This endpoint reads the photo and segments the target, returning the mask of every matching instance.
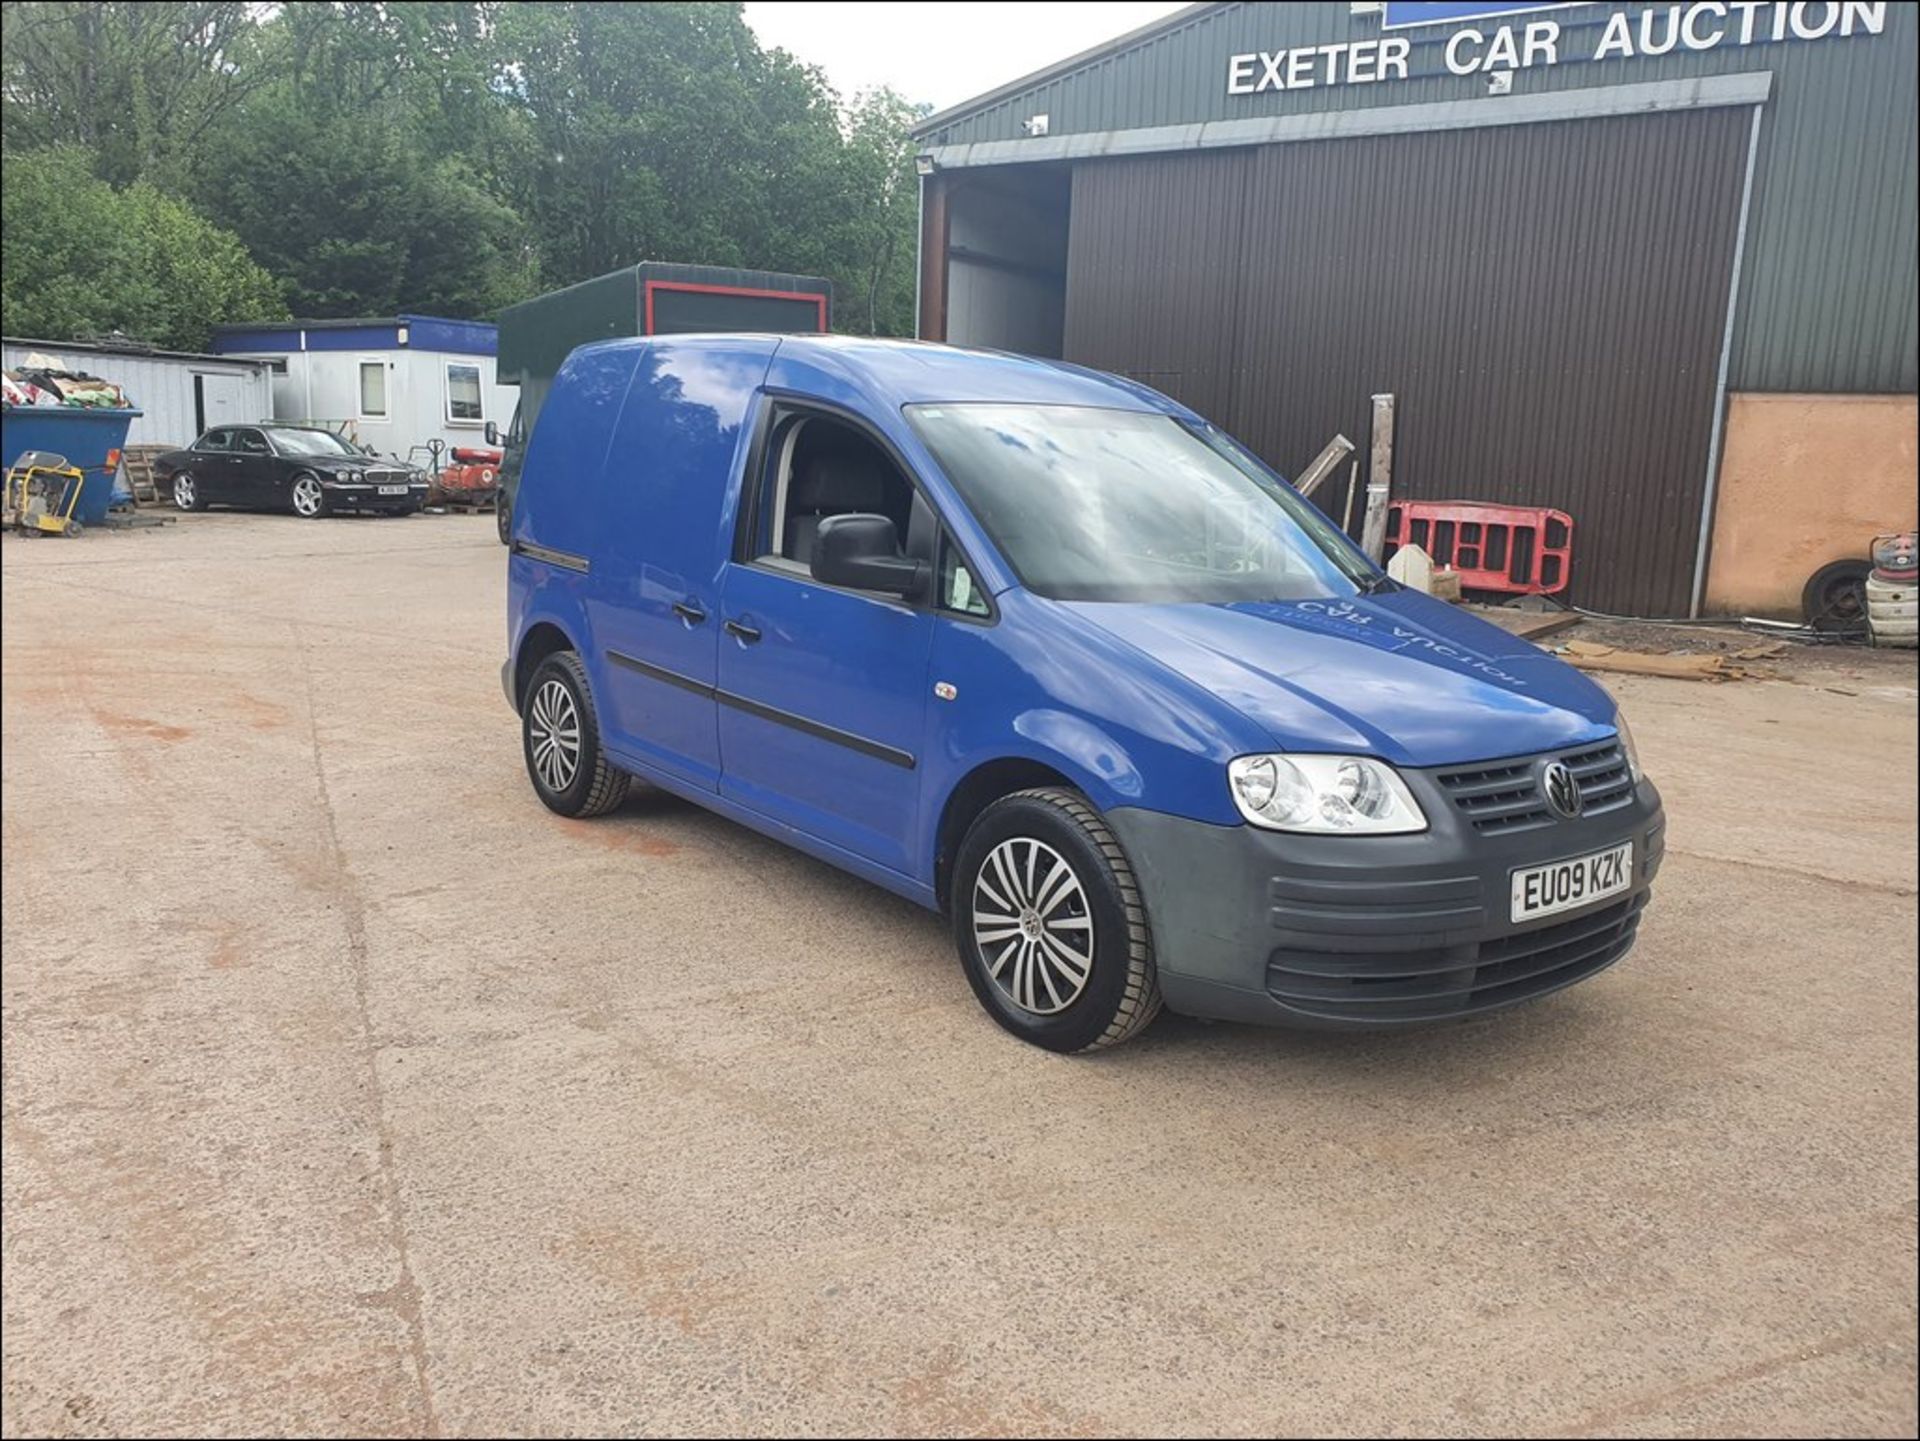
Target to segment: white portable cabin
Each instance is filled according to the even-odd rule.
[[[128,444],[185,447],[212,425],[263,421],[274,417],[273,377],[268,362],[223,355],[162,350],[107,342],[65,342],[7,337],[3,344],[5,368],[10,371],[33,367],[35,355],[51,361],[60,369],[90,373],[118,384],[141,414],[131,422]]]
[[[216,326],[214,347],[224,355],[264,360],[273,368],[272,418],[316,424],[343,432],[384,455],[425,465],[430,442],[438,438],[445,448],[483,446],[486,422],[509,423],[516,395],[497,382],[496,327],[489,323],[406,314],[388,318]]]

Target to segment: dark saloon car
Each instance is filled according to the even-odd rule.
[[[409,515],[422,509],[427,491],[427,477],[417,470],[364,452],[330,431],[313,427],[261,424],[211,428],[188,448],[164,453],[155,460],[156,475],[162,484],[171,483],[174,502],[181,510],[202,510],[211,505],[291,511],[300,517],[315,518],[343,509]]]

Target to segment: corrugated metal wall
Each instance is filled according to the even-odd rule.
[[[1912,4],[1892,3],[1881,36],[1758,45],[1600,62],[1577,58],[1514,72],[1514,92],[1523,94],[1692,76],[1771,71],[1775,80],[1763,127],[1731,377],[1734,389],[1911,393],[1920,381],[1920,84],[1916,81],[1920,15]],[[1441,49],[1453,26],[1398,31],[1414,41],[1409,80],[1235,96],[1226,92],[1227,58],[1236,53],[1373,38],[1381,34],[1378,16],[1353,16],[1347,3],[1221,4],[1124,50],[957,116],[920,136],[923,146],[1022,138],[1021,120],[1047,112],[1050,136],[1224,119],[1366,108],[1485,96],[1485,79],[1446,72]],[[1563,55],[1590,56],[1609,12],[1654,6],[1594,4],[1550,12],[1563,29]]]
[[[24,364],[28,353],[43,353],[63,360],[67,369],[85,371],[116,382],[143,412],[130,426],[128,444],[188,445],[197,437],[193,376],[196,372],[235,376],[242,386],[247,416],[266,420],[273,415],[271,377],[265,366],[145,356],[126,356],[68,349],[49,343],[7,344],[4,348],[5,365],[9,370]]]
[[[1226,152],[1088,163],[1075,168],[1065,349],[1069,359],[1142,377],[1217,420],[1284,472],[1296,472],[1337,429],[1366,449],[1370,394],[1398,396],[1394,473],[1396,494],[1558,506],[1577,518],[1573,598],[1596,609],[1681,614],[1688,605],[1751,113],[1745,108],[1284,145]],[[1336,510],[1343,485],[1321,492]]]
[[[1886,35],[1875,39],[1768,46],[1764,59],[1775,62],[1775,95],[1764,109],[1730,383],[1736,391],[1913,392],[1920,383],[1920,176],[1919,11],[1910,3],[1893,3]]]
[[[1067,269],[1065,358],[1134,375],[1232,429],[1236,331],[1247,269],[1260,258],[1247,252],[1243,223],[1252,150],[1078,166],[1074,171]]]

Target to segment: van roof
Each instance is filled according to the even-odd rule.
[[[805,335],[781,336],[780,356],[811,359],[828,367],[857,371],[872,387],[897,404],[1012,401],[1156,411],[1179,411],[1173,402],[1144,386],[1076,365],[1010,353],[936,343],[839,335]]]
[[[753,335],[732,333],[671,335],[638,340],[601,342],[606,346],[695,343],[701,350],[722,351],[743,342],[763,356],[768,341],[778,342],[777,359],[809,362],[842,378],[877,401],[893,406],[921,403],[1010,402],[1088,406],[1189,416],[1189,412],[1167,397],[1133,381],[1059,361],[937,343],[826,334]]]

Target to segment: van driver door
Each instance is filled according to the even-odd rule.
[[[920,802],[919,784],[933,618],[929,608],[893,596],[824,586],[807,569],[821,521],[837,514],[879,514],[890,518],[909,553],[918,544],[931,556],[936,524],[898,462],[876,435],[846,415],[775,401],[761,463],[742,494],[743,524],[722,581],[718,696],[723,795],[870,862],[909,875]]]

